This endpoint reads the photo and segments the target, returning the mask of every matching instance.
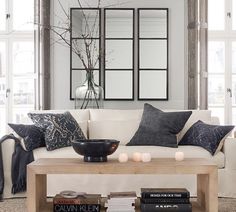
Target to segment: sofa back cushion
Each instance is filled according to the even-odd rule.
[[[142,115],[143,111],[142,109],[130,110],[122,110],[104,109],[90,109],[90,121],[95,121],[116,120],[141,120]]]
[[[135,119],[133,120],[114,120],[94,121],[90,121],[88,122],[89,134],[89,138],[92,139],[113,139],[118,140],[120,141],[120,145],[126,145],[130,140],[133,136],[137,130],[140,122],[140,120]]]
[[[101,126],[101,127],[106,125],[104,121],[122,121],[133,120],[137,120],[141,121],[142,113],[143,113],[143,109],[133,110],[123,110],[103,109],[91,109],[89,110],[90,114],[90,121],[100,121],[104,122]],[[209,110],[192,110],[192,113],[190,117],[186,123],[184,127],[177,136],[177,141],[179,142],[191,126],[199,120],[200,120],[207,123],[211,123],[211,111]],[[177,111],[179,112],[184,110],[162,110],[165,112],[172,112]],[[98,136],[104,136],[104,134],[98,135],[100,134],[95,134]],[[102,133],[103,133],[107,130],[103,129]],[[90,132],[90,127],[89,130]]]

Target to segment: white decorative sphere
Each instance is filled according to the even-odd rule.
[[[149,153],[142,153],[142,162],[150,162],[151,160],[151,154]]]
[[[124,163],[128,161],[128,154],[126,153],[120,153],[118,159],[120,163]]]
[[[142,159],[142,154],[139,152],[134,152],[132,156],[133,161],[138,162],[140,162]]]
[[[175,153],[175,160],[178,161],[183,161],[184,159],[184,153],[180,151],[179,151]]]

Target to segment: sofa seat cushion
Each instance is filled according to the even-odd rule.
[[[118,158],[119,154],[122,153],[126,153],[128,154],[130,159],[132,158],[132,154],[135,152],[150,152],[152,156],[152,158],[174,158],[175,154],[176,151],[180,151],[184,152],[185,156],[185,158],[203,158],[211,160],[217,164],[219,169],[220,168],[224,168],[225,165],[224,162],[225,161],[223,152],[220,152],[213,156],[206,150],[200,147],[196,146],[181,146],[176,149],[171,148],[167,147],[153,146],[126,146],[120,145],[116,151],[116,152],[109,156],[108,157],[108,161],[110,157],[111,158]],[[67,147],[59,149],[52,151],[47,151],[45,147],[41,147],[41,148],[36,149],[33,151],[35,160],[39,159],[40,158],[82,158],[82,156],[81,156],[76,153],[75,152],[72,147]]]

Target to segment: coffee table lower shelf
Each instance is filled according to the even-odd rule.
[[[193,203],[193,212],[214,212],[218,211],[218,166],[212,162],[205,159],[186,159],[180,162],[170,158],[170,159],[163,158],[155,159],[143,166],[143,163],[139,163],[131,161],[124,163],[120,163],[116,160],[110,160],[106,163],[84,163],[81,159],[71,158],[64,159],[62,158],[42,158],[33,162],[27,166],[27,206],[28,212],[41,212],[48,211],[52,212],[52,203],[47,203],[47,175],[54,174],[97,174],[101,175],[112,174],[131,174],[135,175],[142,174],[149,174],[153,175],[164,174],[169,174],[173,175],[178,174],[196,175],[197,180],[197,203]],[[200,205],[204,208],[203,210]]]
[[[52,212],[53,210],[53,205],[52,201],[48,201],[41,209],[40,211],[45,212]],[[201,208],[196,201],[191,201],[192,205],[192,212],[205,212],[204,208]],[[137,205],[135,212],[141,212],[140,208],[139,210],[140,206],[139,200],[136,202],[138,202]],[[100,211],[102,212],[106,212],[106,209],[104,208]],[[105,198],[102,200],[104,201],[107,199]]]

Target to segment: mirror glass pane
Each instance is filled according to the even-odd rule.
[[[140,32],[140,38],[167,38],[167,11],[165,10],[140,10],[139,16],[140,26],[139,28]]]
[[[84,83],[86,79],[86,71],[84,70],[72,70],[72,83],[71,87],[72,91],[72,98],[76,97],[75,96],[75,90],[76,88]],[[96,70],[94,72],[94,79],[96,84],[99,85],[99,72],[100,71]]]
[[[94,38],[99,38],[99,18],[100,20],[99,14],[99,10],[72,9],[72,38],[87,38],[85,37]]]
[[[105,94],[107,99],[132,99],[133,95],[133,72],[131,71],[126,70],[118,71],[120,70],[116,71],[106,71],[105,78]]]
[[[166,98],[167,96],[167,72],[165,71],[156,71],[154,70],[150,71],[146,70],[142,70],[141,72],[140,70],[139,81],[140,81],[139,86],[139,98],[157,99]]]
[[[166,69],[167,67],[167,41],[165,40],[140,40],[140,68],[143,69],[151,68],[162,69]]]
[[[106,40],[106,69],[132,69],[133,67],[133,41],[131,40]]]
[[[99,40],[97,39],[85,39],[87,40],[81,39],[73,39],[72,42],[72,67],[73,69],[80,68],[84,68],[82,61],[83,60],[87,68],[88,67],[99,68]],[[86,45],[89,45],[90,47],[90,51],[87,52],[86,49]],[[89,65],[89,61],[90,63],[92,65]]]
[[[133,11],[129,10],[105,10],[106,18],[106,38],[132,38],[133,36]]]

